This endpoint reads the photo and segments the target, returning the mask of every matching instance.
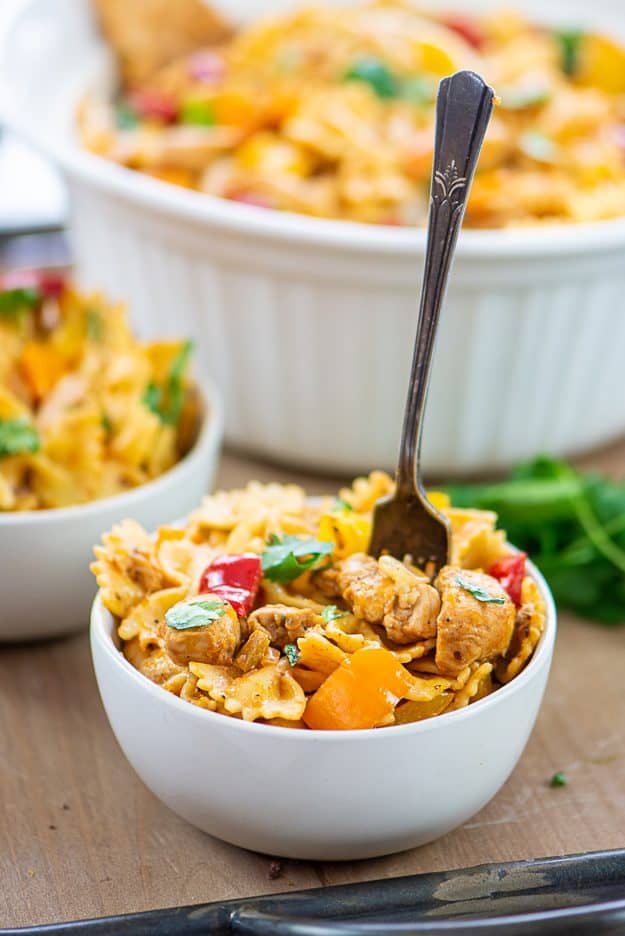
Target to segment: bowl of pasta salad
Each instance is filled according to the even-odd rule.
[[[111,725],[127,758],[149,788],[170,808],[204,831],[247,849],[296,858],[328,860],[372,857],[424,844],[463,823],[493,797],[512,771],[533,728],[548,676],[556,630],[555,608],[547,585],[529,559],[509,545],[492,512],[453,508],[444,494],[431,493],[431,500],[451,521],[452,537],[449,563],[434,577],[405,559],[367,555],[373,505],[394,487],[388,475],[376,471],[333,497],[309,498],[299,486],[251,482],[245,489],[219,492],[206,498],[182,525],[160,526],[154,535],[132,520],[113,527],[96,547],[93,568],[100,590],[92,610],[91,645],[98,685]]]
[[[625,337],[625,322],[612,314],[625,288],[625,32],[612,2],[518,1],[511,13],[488,1],[421,5],[395,0],[319,0],[302,11],[296,0],[275,2],[262,18],[251,4],[216,4],[235,29],[216,46],[199,48],[120,88],[109,49],[81,0],[17,0],[17,11],[0,37],[0,111],[6,121],[38,144],[64,168],[72,197],[75,250],[83,278],[129,298],[143,332],[165,334],[171,327],[171,306],[179,308],[180,327],[197,340],[200,358],[225,395],[228,439],[238,447],[286,462],[352,474],[373,462],[389,468],[394,464],[424,248],[436,86],[442,76],[466,66],[484,74],[501,98],[485,144],[454,266],[433,377],[426,432],[426,467],[431,473],[467,472],[505,466],[543,450],[567,455],[604,443],[624,431],[618,348]],[[76,53],[69,61],[63,50],[67,34]],[[602,335],[607,327],[612,337],[607,354]]]
[[[94,589],[86,567],[93,538],[109,525],[132,514],[153,525],[165,513],[172,521],[186,512],[207,491],[213,477],[221,436],[220,402],[211,384],[197,383],[188,374],[192,346],[187,340],[140,341],[130,328],[124,306],[110,302],[100,293],[81,291],[58,274],[24,270],[0,278],[0,585],[4,602],[0,616],[0,640],[22,640],[56,636],[85,626]]]

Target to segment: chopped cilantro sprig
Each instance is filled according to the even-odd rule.
[[[184,343],[172,362],[169,372],[163,387],[154,382],[149,383],[144,394],[143,401],[147,408],[156,414],[164,425],[176,426],[179,421],[184,404],[185,393],[184,376],[193,347],[193,342],[189,340]]]
[[[328,556],[333,552],[334,542],[317,540],[312,538],[303,538],[296,536],[288,536],[281,537],[274,535],[270,539],[268,545],[261,558],[264,577],[272,581],[280,583],[288,583],[299,577],[302,573],[313,567],[323,558]]]
[[[18,454],[35,453],[40,449],[40,438],[36,427],[23,418],[17,418],[8,420],[0,420],[0,458]]]
[[[294,667],[298,662],[300,658],[300,652],[295,644],[287,644],[284,648],[284,653],[291,667]]]
[[[340,611],[336,605],[328,605],[323,608],[321,615],[325,622],[329,624],[347,615],[347,611]]]
[[[216,600],[205,600],[193,602],[187,601],[180,602],[168,610],[165,615],[166,624],[171,628],[177,630],[184,630],[208,626],[221,618],[226,613],[226,606],[224,602]]]
[[[39,304],[41,300],[41,294],[36,288],[30,287],[16,287],[16,288],[0,291],[0,319],[4,318],[11,319],[18,319],[23,315],[35,309]]]
[[[479,601],[483,603],[496,604],[500,605],[506,603],[506,597],[494,596],[487,591],[478,584],[460,575],[456,575],[455,582]]]

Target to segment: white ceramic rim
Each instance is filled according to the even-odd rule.
[[[198,462],[202,461],[206,452],[214,450],[216,459],[219,454],[218,450],[223,432],[223,413],[221,399],[216,387],[210,380],[193,378],[194,385],[199,388],[204,412],[202,424],[195,443],[188,453],[170,469],[157,477],[127,491],[81,504],[60,508],[49,508],[41,510],[0,512],[0,531],[13,526],[28,527],[37,527],[63,520],[78,522],[85,517],[120,506],[127,507],[128,515],[132,514],[133,505],[147,496],[158,496],[159,491],[166,489],[172,484],[184,484],[186,474]]]
[[[44,153],[57,161],[64,170],[84,183],[145,207],[195,224],[212,226],[227,231],[294,244],[363,253],[403,255],[422,255],[425,249],[426,229],[387,227],[347,221],[314,218],[293,213],[252,207],[181,188],[114,164],[69,142],[40,138],[36,128],[9,106],[0,107],[0,115],[8,127]],[[561,224],[505,229],[464,229],[459,241],[458,253],[466,257],[497,258],[512,257],[525,258],[598,252],[625,246],[625,218],[580,224]],[[0,60],[5,46],[10,40],[12,28],[33,0],[9,0],[0,22]]]
[[[383,729],[318,730],[308,729],[304,732],[300,729],[267,725],[226,716],[201,708],[179,698],[151,681],[132,665],[115,645],[111,634],[107,633],[105,622],[111,614],[103,605],[100,591],[96,594],[91,613],[91,639],[102,646],[114,665],[136,682],[144,690],[175,710],[186,711],[188,716],[205,720],[218,719],[220,725],[231,724],[233,730],[245,732],[254,731],[270,732],[273,736],[290,738],[308,736],[317,743],[340,743],[341,739],[369,741],[374,737],[383,739],[390,731],[393,738],[399,732],[405,734],[420,734],[434,730],[440,719],[460,721],[464,719],[476,717],[487,706],[497,705],[511,694],[522,690],[538,665],[549,665],[549,658],[553,651],[557,627],[557,613],[555,603],[547,582],[534,564],[528,561],[527,568],[530,575],[537,583],[546,606],[546,624],[532,657],[524,669],[512,680],[489,695],[464,708],[410,724],[389,726]]]

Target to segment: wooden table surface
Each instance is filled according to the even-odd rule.
[[[625,693],[623,689],[625,629],[605,629],[562,614],[552,674],[538,724],[516,771],[497,797],[477,817],[439,841],[404,854],[365,862],[328,864],[285,861],[279,878],[270,877],[270,858],[228,846],[192,828],[162,805],[140,782],[118,748],[101,707],[91,665],[86,634],[51,643],[0,648],[0,926],[7,927],[110,914],[473,865],[481,863],[616,847],[625,845]],[[336,483],[311,479],[226,455],[218,478],[220,486],[233,486],[251,477],[303,480],[314,490],[334,490]],[[625,472],[625,443],[585,461],[622,477]],[[569,784],[553,790],[548,781],[556,770],[565,770]],[[462,765],[458,764],[458,782],[462,783]]]

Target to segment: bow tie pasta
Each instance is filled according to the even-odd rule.
[[[349,6],[320,3],[260,20],[217,46],[200,48],[133,82],[115,102],[90,97],[79,107],[79,126],[84,146],[110,160],[164,181],[246,204],[316,216],[396,226],[425,223],[434,136],[435,95],[440,79],[464,67],[479,72],[495,88],[500,100],[486,138],[468,206],[465,225],[494,228],[542,223],[591,221],[625,215],[625,50],[609,37],[596,33],[546,28],[511,10],[461,16],[418,9],[403,0],[374,0]]]
[[[123,306],[110,304],[101,295],[81,293],[58,278],[31,277],[21,285],[0,286],[0,510],[11,511],[56,508],[83,503],[125,491],[159,476],[181,459],[195,441],[200,415],[199,397],[186,376],[191,343],[182,341],[142,343],[132,335]]]
[[[452,526],[451,562],[433,580],[406,556],[402,562],[387,555],[376,559],[366,554],[374,502],[393,489],[389,476],[378,472],[357,480],[337,498],[308,499],[299,486],[251,483],[246,488],[208,496],[182,529],[161,528],[153,538],[130,520],[105,535],[92,566],[105,605],[116,617],[124,655],[145,676],[186,701],[227,716],[281,726],[327,730],[383,727],[432,717],[474,703],[514,678],[531,658],[545,625],[545,606],[536,581],[526,573],[526,555],[511,552],[492,512],[454,509],[443,495],[432,495],[433,502],[448,515]]]

